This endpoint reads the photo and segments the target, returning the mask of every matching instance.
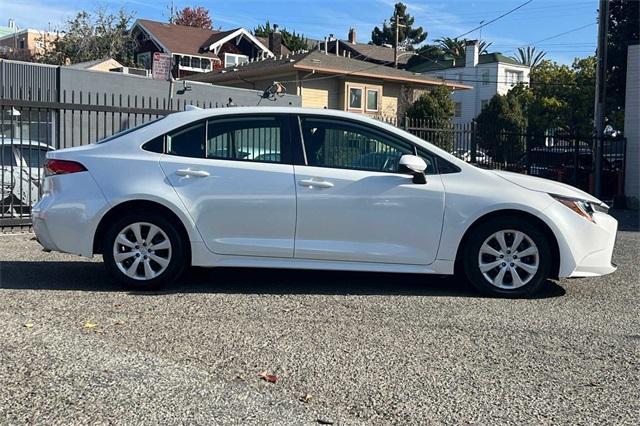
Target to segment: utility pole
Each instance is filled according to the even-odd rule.
[[[397,13],[395,15],[395,35],[394,56],[394,67],[398,69],[398,56],[399,34],[399,28],[401,27],[405,27],[405,25],[400,24],[399,21],[400,19]]]
[[[606,70],[607,72],[607,38],[608,30],[609,0],[599,0],[599,7],[598,37],[597,54],[597,68],[595,94],[594,116],[595,136],[595,196],[600,198],[602,189],[602,154],[605,120]]]

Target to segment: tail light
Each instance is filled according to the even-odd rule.
[[[47,159],[44,164],[45,172],[45,176],[48,176],[64,174],[68,174],[86,171],[87,170],[83,165],[79,163],[74,161],[54,159]]]

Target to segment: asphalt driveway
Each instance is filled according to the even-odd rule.
[[[100,262],[66,255],[42,252],[31,234],[0,235],[0,423],[212,424],[221,423],[371,424],[464,423],[541,423],[640,424],[640,234],[635,213],[623,212],[614,261],[620,265],[616,274],[596,279],[549,281],[540,297],[528,300],[482,299],[456,279],[405,275],[268,270],[196,270],[164,292],[149,294],[126,292],[109,279]],[[263,379],[262,372],[275,376],[275,384]]]

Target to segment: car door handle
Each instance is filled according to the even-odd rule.
[[[328,181],[321,180],[307,179],[303,179],[299,181],[299,185],[306,187],[329,188],[333,188],[334,184]]]
[[[179,176],[183,176],[202,177],[207,177],[210,175],[208,172],[201,170],[193,170],[189,168],[185,169],[180,169],[176,170],[176,174]]]

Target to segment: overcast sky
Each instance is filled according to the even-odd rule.
[[[359,42],[369,42],[372,28],[392,16],[394,0],[223,0],[186,1],[174,0],[175,7],[192,6],[203,6],[209,9],[215,27],[226,29],[241,26],[251,29],[267,20],[319,40],[330,33],[344,39],[350,26],[356,27]],[[562,63],[571,63],[574,57],[583,57],[594,53],[596,41],[597,0],[580,1],[566,0],[535,0],[515,12],[485,27],[466,36],[470,38],[479,38],[494,43],[490,50],[512,55],[518,46],[533,44],[549,53],[547,57]],[[158,20],[167,20],[171,0],[0,0],[0,19],[14,18],[20,28],[61,28],[66,20],[82,9],[90,11],[103,7],[114,11],[121,7],[134,12],[136,17]],[[443,36],[455,37],[514,8],[526,0],[423,0],[406,2],[409,13],[415,17],[415,24],[423,27],[428,33],[428,42]]]

